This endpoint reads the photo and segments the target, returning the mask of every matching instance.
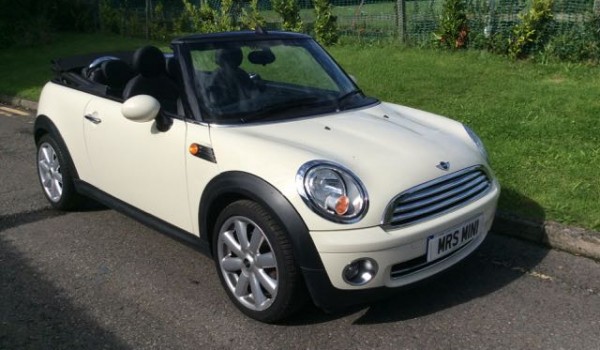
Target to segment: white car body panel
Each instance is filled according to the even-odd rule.
[[[39,104],[38,115],[43,115],[48,116],[59,130],[64,141],[76,166],[78,173],[81,178],[89,178],[92,173],[91,165],[86,150],[83,129],[83,125],[84,117],[83,112],[85,107],[94,96],[90,94],[49,82],[44,87],[40,97]]]
[[[84,113],[101,119],[101,123],[95,124],[86,120],[84,126],[87,153],[92,165],[92,174],[82,179],[101,190],[152,215],[162,219],[186,231],[193,231],[187,199],[187,185],[185,168],[186,152],[185,138],[188,124],[184,121],[175,119],[169,132],[157,131],[155,122],[136,122],[126,119],[121,112],[122,103],[95,96],[86,107]]]

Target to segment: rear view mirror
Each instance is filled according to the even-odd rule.
[[[138,95],[128,99],[124,102],[121,110],[124,117],[132,121],[142,123],[151,121],[155,119],[158,114],[160,110],[160,104],[154,97],[147,95]]]
[[[273,63],[275,60],[275,56],[271,50],[267,48],[257,51],[253,51],[248,54],[248,59],[251,63],[256,64],[265,65]]]

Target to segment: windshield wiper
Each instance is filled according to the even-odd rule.
[[[241,118],[241,122],[245,123],[251,121],[265,119],[286,111],[296,108],[314,104],[318,102],[323,102],[323,100],[317,97],[309,97],[296,100],[263,108],[255,112],[246,114]]]
[[[342,110],[341,109],[341,107],[344,101],[348,99],[348,98],[358,94],[363,94],[362,90],[358,89],[354,89],[338,97],[337,100],[338,109]]]

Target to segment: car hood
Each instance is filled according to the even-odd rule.
[[[460,123],[437,115],[393,104],[381,103],[373,107],[298,120],[244,126],[211,128],[211,136],[220,171],[243,171],[261,177],[272,184],[285,195],[302,215],[311,230],[331,230],[344,228],[373,226],[380,224],[386,207],[395,196],[407,189],[452,172],[486,162]],[[325,160],[337,163],[354,172],[364,184],[369,197],[369,212],[358,224],[346,225],[333,223],[319,217],[307,208],[296,191],[295,174],[303,164],[313,160]],[[441,161],[450,163],[450,169],[446,171],[436,167]]]

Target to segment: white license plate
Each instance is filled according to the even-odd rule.
[[[428,237],[427,262],[436,260],[449,254],[459,249],[473,240],[482,234],[483,226],[483,215],[479,215],[455,227]]]

